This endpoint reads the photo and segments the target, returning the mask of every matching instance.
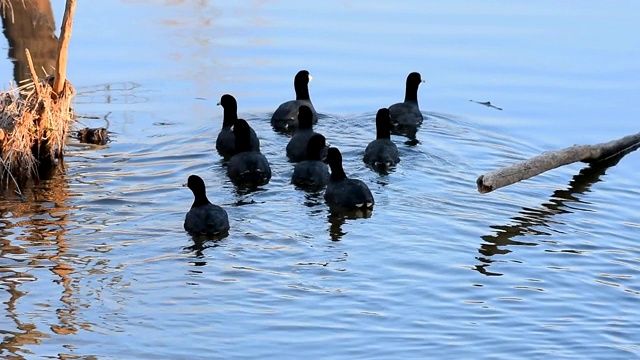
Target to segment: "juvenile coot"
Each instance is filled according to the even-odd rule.
[[[317,115],[310,98],[308,84],[311,79],[310,73],[306,70],[301,70],[296,75],[294,79],[294,87],[296,95],[296,99],[285,102],[278,107],[273,114],[271,120],[271,124],[276,131],[285,132],[289,132],[298,127],[298,122],[297,118],[298,110],[301,105],[307,105],[311,110],[313,115],[312,120],[314,124],[317,122]]]
[[[194,234],[223,234],[229,231],[229,227],[228,216],[225,210],[220,206],[212,204],[208,199],[206,195],[206,190],[204,182],[198,175],[191,175],[188,179],[187,186],[193,193],[194,197],[194,201],[190,209],[186,215],[184,223],[184,229],[188,232]]]
[[[293,162],[299,162],[305,160],[307,157],[307,144],[309,140],[315,133],[312,128],[312,117],[313,115],[311,110],[307,105],[302,105],[299,109],[298,118],[299,126],[286,146],[286,153],[288,158]]]
[[[416,72],[412,72],[407,76],[406,83],[405,97],[404,102],[394,104],[388,107],[392,124],[396,127],[417,127],[423,122],[423,116],[419,108],[417,94],[419,85],[423,82],[420,74]]]
[[[292,183],[297,186],[314,190],[318,190],[326,186],[329,179],[329,173],[328,166],[321,159],[323,151],[326,145],[326,140],[324,136],[320,134],[314,134],[309,140],[307,146],[307,159],[296,164],[292,176]]]
[[[343,169],[342,162],[342,156],[340,152],[337,148],[332,147],[327,150],[325,162],[329,164],[331,171],[330,179],[326,189],[324,197],[326,202],[331,206],[335,206],[346,209],[356,209],[361,210],[371,209],[374,204],[374,199],[372,194],[368,187],[363,181],[356,179],[351,179],[347,177]]]
[[[235,147],[235,137],[231,129],[237,120],[237,101],[231,94],[224,94],[217,105],[223,106],[223,123],[222,128],[219,133],[216,140],[216,148],[220,155],[226,158],[233,156],[236,152]],[[254,130],[250,127],[250,143],[252,151],[260,151],[260,142]]]
[[[233,132],[235,136],[235,144],[236,154],[230,158],[227,168],[227,173],[232,182],[237,185],[246,185],[255,186],[267,184],[271,177],[271,171],[269,163],[264,155],[257,151],[251,149],[250,140],[250,127],[244,119],[238,119],[233,127]]]
[[[400,161],[399,154],[396,144],[391,141],[390,137],[391,125],[390,121],[389,110],[384,108],[378,110],[376,117],[376,139],[369,143],[365,150],[363,161],[367,164],[378,169],[386,169],[395,165]]]

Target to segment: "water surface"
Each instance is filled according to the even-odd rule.
[[[24,192],[24,200],[10,193],[0,202],[1,354],[8,358],[233,358],[522,359],[634,358],[640,354],[638,314],[640,262],[637,232],[639,226],[636,152],[609,167],[585,168],[586,164],[572,164],[489,194],[478,194],[474,180],[484,172],[576,143],[599,143],[637,132],[639,68],[638,5],[620,1],[615,8],[595,1],[515,3],[505,1],[426,3],[419,1],[379,4],[362,1],[330,1],[307,5],[289,1],[251,2],[112,1],[77,5],[68,72],[78,91],[75,104],[82,126],[108,126],[113,142],[99,149],[69,141],[63,174]],[[320,194],[305,194],[288,183],[294,166],[285,157],[286,136],[272,132],[269,113],[293,95],[293,75],[304,67],[315,76],[309,88],[316,108],[325,115],[315,128],[343,152],[346,173],[367,182],[377,201],[370,219],[332,218]],[[237,96],[240,114],[256,129],[273,171],[271,183],[254,192],[237,191],[227,178],[221,158],[215,153],[214,140],[222,121],[217,101],[224,92]],[[375,110],[401,100],[407,73],[419,71],[427,81],[420,89],[419,100],[426,119],[414,143],[395,135],[402,161],[390,175],[378,175],[360,161],[366,144],[375,137]],[[210,199],[228,209],[232,230],[223,241],[196,242],[181,229],[193,196],[182,185],[191,173],[204,178]],[[13,72],[9,59],[1,66],[7,79]],[[492,101],[501,111],[468,100]],[[63,8],[52,3],[58,25]]]

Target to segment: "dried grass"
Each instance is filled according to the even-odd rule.
[[[12,22],[14,21],[14,17],[13,6],[10,0],[0,0],[0,10],[4,16],[7,12],[10,12],[11,16],[11,20]],[[24,5],[24,1],[22,1],[23,7]]]
[[[75,92],[71,84],[66,81],[63,93],[57,97],[52,90],[52,76],[0,93],[0,182],[8,184],[10,179],[16,183],[38,177],[38,165],[45,160],[54,160],[61,157],[68,129],[73,117],[71,101]]]
[[[25,181],[40,177],[42,171],[49,171],[62,160],[62,154],[69,126],[73,119],[71,101],[76,92],[66,78],[66,60],[73,16],[76,0],[67,0],[59,42],[55,76],[48,76],[42,80],[38,78],[34,69],[29,50],[25,49],[27,60],[31,74],[31,83],[0,93],[0,182],[8,186],[11,179],[18,190]],[[10,10],[13,15],[13,9],[10,1],[0,0],[0,10],[3,14]]]

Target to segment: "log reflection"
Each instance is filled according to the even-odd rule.
[[[495,260],[495,255],[505,255],[513,251],[507,248],[513,245],[535,246],[539,243],[523,242],[514,239],[526,235],[550,235],[546,232],[535,229],[548,224],[554,215],[559,214],[570,213],[567,203],[578,202],[582,201],[576,195],[589,192],[592,185],[598,182],[607,169],[615,165],[627,154],[636,150],[639,146],[635,146],[617,155],[599,162],[593,163],[583,169],[572,178],[567,189],[554,191],[548,202],[543,203],[537,208],[523,208],[517,216],[512,217],[513,223],[505,225],[494,225],[490,227],[496,230],[495,234],[481,236],[484,242],[477,251],[481,254],[476,259],[481,262],[475,266],[475,270],[487,276],[501,276],[501,273],[492,272],[487,269]]]

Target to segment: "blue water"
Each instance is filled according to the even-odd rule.
[[[124,1],[77,3],[68,74],[78,92],[74,102],[81,126],[108,127],[112,140],[106,147],[88,147],[69,140],[63,173],[24,192],[25,201],[10,192],[0,202],[0,315],[1,355],[7,358],[142,358],[479,359],[632,359],[640,355],[638,303],[640,277],[638,154],[633,152],[608,169],[590,169],[577,162],[485,195],[477,193],[475,181],[479,175],[556,148],[604,142],[637,132],[640,46],[637,2],[625,1],[612,5],[594,1],[543,2],[473,1],[374,3],[362,1],[291,2]],[[370,219],[332,218],[320,195],[301,192],[288,183],[293,169],[284,152],[288,138],[272,131],[268,118],[277,105],[293,96],[293,75],[304,67],[314,76],[309,89],[316,109],[325,115],[315,128],[343,152],[345,172],[368,183],[377,202]],[[255,128],[274,173],[271,183],[252,193],[237,191],[231,183],[213,146],[223,111],[215,105],[224,92],[237,96],[240,114]],[[414,145],[398,135],[391,139],[398,145],[402,161],[390,175],[380,176],[360,161],[366,144],[375,137],[374,120],[376,110],[402,100],[406,74],[419,70],[425,80],[418,97],[426,119]],[[195,242],[181,228],[192,199],[191,191],[181,186],[190,174],[199,174],[207,184],[209,198],[228,209],[231,232],[223,241]],[[8,84],[13,70],[10,60],[0,63]],[[64,6],[52,3],[58,27]],[[502,111],[469,101],[490,101]]]

